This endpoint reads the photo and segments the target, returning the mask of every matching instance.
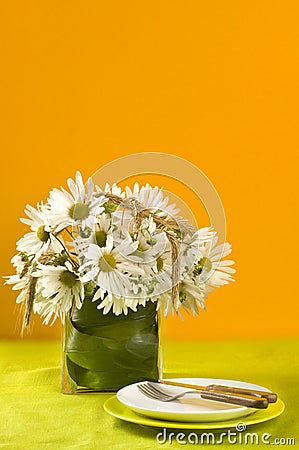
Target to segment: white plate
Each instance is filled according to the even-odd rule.
[[[132,410],[147,417],[164,420],[183,422],[211,422],[228,420],[246,416],[256,411],[256,409],[203,399],[196,393],[187,394],[183,397],[177,400],[169,402],[163,402],[151,399],[142,394],[137,387],[139,383],[126,386],[117,392],[117,399]],[[185,383],[203,385],[215,384],[260,390],[269,391],[268,389],[257,385],[234,380],[230,380],[207,378],[176,378],[170,380]],[[163,390],[168,393],[175,394],[185,390],[185,388],[164,385]]]

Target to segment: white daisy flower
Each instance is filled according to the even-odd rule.
[[[94,235],[95,243],[101,247],[104,247],[106,244],[107,237],[110,232],[111,234],[111,218],[109,214],[103,213],[98,217],[96,224],[95,223]]]
[[[30,205],[26,205],[25,213],[29,217],[20,219],[20,221],[30,226],[32,231],[25,234],[26,235],[17,241],[17,250],[31,255],[35,254],[37,259],[43,252],[45,252],[51,247],[55,251],[61,251],[62,247],[54,236],[50,232],[50,228],[46,213],[45,207],[41,204],[37,204],[37,209]]]
[[[36,270],[32,275],[38,277],[41,288],[40,292],[42,297],[35,305],[35,312],[38,312],[44,319],[44,323],[48,323],[53,315],[52,324],[58,316],[64,321],[64,317],[67,312],[70,311],[74,304],[80,310],[84,298],[84,287],[79,278],[78,274],[74,272],[74,270],[69,262],[66,262],[64,266],[43,265],[39,264]]]
[[[19,253],[11,258],[11,261],[16,270],[16,274],[12,276],[6,276],[2,277],[6,280],[4,284],[12,285],[12,290],[20,290],[21,292],[17,295],[16,303],[22,303],[27,298],[28,294],[29,286],[32,279],[31,277],[33,268],[32,263],[34,257],[30,258],[24,253]],[[39,295],[38,294],[38,284],[35,288],[35,296]]]
[[[123,314],[127,315],[128,311],[128,307],[126,304],[126,300],[122,297],[118,297],[114,295],[106,295],[103,300],[98,306],[98,309],[103,309],[103,315],[108,314],[108,312],[112,309],[113,313],[118,316],[119,315],[123,313]]]
[[[30,290],[32,281],[32,266],[28,265],[27,267],[27,259],[24,263],[24,260],[18,260],[19,255],[16,255],[16,257],[13,257],[12,260],[17,269],[17,274],[12,276],[8,276],[2,277],[6,279],[5,284],[12,285],[12,290],[19,290],[21,291],[18,295],[16,299],[17,304],[21,303],[27,300],[29,295]],[[40,285],[38,281],[34,288],[34,301],[40,298]]]
[[[107,314],[112,308],[113,313],[116,315],[124,314],[127,315],[129,308],[136,313],[138,305],[142,305],[145,306],[147,301],[157,302],[157,299],[151,298],[131,298],[117,297],[113,295],[106,295],[100,304],[99,303],[98,309],[103,309],[103,314]]]
[[[157,258],[165,253],[167,248],[169,247],[169,242],[166,235],[162,230],[156,229],[156,225],[153,220],[150,215],[149,219],[143,219],[139,230],[137,233],[133,233],[134,237],[134,241],[138,242],[138,246],[136,250],[130,257],[134,261],[139,262],[144,264],[146,271],[150,270],[155,269],[156,265]]]
[[[165,213],[172,216],[176,215],[179,211],[174,204],[169,205],[169,197],[164,197],[162,188],[154,187],[154,188],[148,183],[140,188],[138,182],[136,182],[133,187],[133,191],[128,187],[126,187],[126,194],[129,199],[133,197],[139,201],[144,207],[148,209],[152,212],[161,215],[165,215]]]
[[[199,313],[199,309],[205,309],[205,305],[204,300],[208,297],[208,293],[214,290],[214,287],[218,287],[233,281],[232,275],[236,270],[230,267],[234,262],[230,260],[221,260],[221,258],[226,256],[231,252],[231,248],[230,244],[216,245],[218,239],[215,232],[211,232],[211,228],[207,228],[198,231],[191,246],[191,254],[193,259],[198,258],[196,264],[191,264],[192,260],[188,261],[189,267],[184,276],[182,276],[180,284],[180,306],[187,311],[191,311],[194,315]],[[165,315],[175,311],[170,290],[165,295],[164,293],[159,301],[159,305],[163,303],[164,311]]]
[[[103,207],[106,213],[110,214],[114,213],[117,209],[117,206],[104,196],[109,193],[119,197],[124,198],[125,194],[120,187],[115,184],[115,183],[111,186],[107,183],[106,182],[105,189],[103,190],[98,186],[96,186],[96,197],[102,200],[103,204]]]
[[[14,256],[11,258],[11,262],[15,268],[16,270],[17,275],[19,275],[22,279],[23,274],[25,274],[31,263],[31,261],[28,256],[24,253],[18,253],[18,254]]]
[[[77,237],[73,237],[73,241],[68,244],[74,247],[78,254],[78,257],[83,264],[84,260],[84,254],[87,250],[90,244],[95,244],[101,247],[105,247],[108,234],[112,234],[111,222],[111,218],[110,214],[103,213],[98,216],[94,225],[94,228],[91,233],[88,233],[87,237],[84,237],[84,234],[80,233]]]
[[[181,308],[188,312],[189,314],[190,310],[194,316],[199,314],[199,308],[205,309],[204,298],[204,294],[200,288],[194,284],[194,281],[187,275],[180,283],[179,302],[174,306],[171,290],[163,293],[158,297],[158,301],[157,310],[161,307],[163,308],[163,312],[165,317],[171,313],[172,315],[177,314],[183,319],[183,317],[180,312]]]
[[[154,267],[154,273],[159,273],[166,270],[167,271],[171,270],[172,264],[172,258],[171,247],[169,243],[168,243],[167,247],[166,247],[164,252],[159,255],[156,260],[156,263]]]
[[[112,300],[112,294],[116,297],[122,297],[127,295],[132,289],[132,280],[130,276],[134,278],[144,274],[143,270],[135,264],[129,261],[126,257],[137,248],[138,243],[133,243],[128,239],[123,240],[117,249],[113,246],[113,236],[108,234],[105,247],[100,247],[94,244],[90,244],[88,250],[83,254],[86,261],[80,268],[84,273],[83,282],[92,280],[100,287],[94,297],[94,301],[101,297],[103,300],[106,294]]]
[[[197,264],[194,266],[193,273],[193,278],[197,286],[205,292],[205,296],[207,297],[208,293],[214,290],[215,287],[219,287],[233,281],[232,275],[235,273],[235,269],[231,267],[235,262],[231,260],[221,260],[231,253],[231,245],[227,242],[221,245],[217,245],[218,238],[214,232],[213,239],[209,242],[207,242],[201,250],[201,257]]]
[[[115,183],[110,186],[108,182],[107,184],[106,182],[104,190],[102,189],[98,186],[97,185],[95,186],[97,194],[99,195],[100,194],[104,195],[108,193],[124,198],[125,194],[119,186]]]
[[[192,272],[194,264],[202,257],[202,252],[206,243],[210,242],[214,235],[211,227],[206,227],[198,230],[190,237],[185,237],[181,243],[180,248],[179,256],[181,276],[182,280],[186,276]]]
[[[179,311],[174,308],[172,296],[171,291],[167,291],[158,297],[157,302],[157,310],[161,309],[163,312],[164,317],[167,317],[170,313],[173,315],[177,312],[179,315]]]
[[[43,324],[48,325],[52,317],[52,320],[50,324],[51,327],[53,325],[57,318],[60,318],[61,322],[64,323],[64,315],[61,310],[60,306],[57,302],[57,304],[50,302],[45,302],[43,296],[42,298],[41,294],[37,300],[36,298],[33,306],[33,310],[34,314],[38,314],[42,319],[43,317]]]
[[[55,188],[50,192],[48,200],[48,216],[51,226],[58,232],[69,226],[76,226],[80,225],[83,231],[86,227],[92,229],[96,220],[96,216],[103,211],[102,203],[107,200],[101,197],[97,198],[94,195],[94,185],[91,178],[88,179],[87,188],[84,186],[81,174],[77,170],[76,177],[76,181],[70,178],[67,181],[70,193],[62,187],[60,190]]]
[[[194,315],[200,313],[198,308],[205,309],[204,299],[205,295],[204,291],[200,285],[195,284],[193,279],[187,275],[182,281],[180,285],[180,297],[181,305],[186,311],[190,310]]]
[[[29,277],[27,276],[20,277],[19,273],[14,275],[10,276],[7,276],[3,277],[8,279],[6,280],[4,284],[12,285],[12,290],[21,290],[16,299],[16,303],[21,303],[26,299],[28,286],[29,284]]]

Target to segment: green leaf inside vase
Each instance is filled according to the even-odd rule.
[[[158,328],[156,310],[156,304],[149,301],[145,306],[139,305],[136,312],[129,310],[127,315],[122,314],[117,316],[111,311],[105,315],[97,307],[100,301],[93,302],[86,298],[81,309],[75,308],[71,318],[67,317],[65,324],[65,336],[64,349],[66,356],[66,364],[69,376],[79,386],[97,390],[116,390],[126,385],[143,380],[158,380]]]

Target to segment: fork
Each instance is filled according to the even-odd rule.
[[[260,409],[264,409],[268,407],[268,399],[258,396],[223,392],[217,391],[191,390],[186,390],[177,394],[169,394],[154,385],[154,383],[148,382],[144,382],[137,385],[137,386],[141,393],[152,399],[157,400],[163,402],[167,402],[175,400],[187,394],[192,393],[196,393],[200,394],[201,398],[211,400],[243,406]]]

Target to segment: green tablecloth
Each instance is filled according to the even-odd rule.
[[[129,450],[142,449],[194,447],[190,444],[184,445],[176,443],[160,445],[156,440],[157,430],[125,422],[109,416],[103,409],[104,402],[112,394],[92,394],[64,395],[60,393],[60,343],[56,342],[24,341],[0,342],[0,447],[11,449],[86,449],[125,448]],[[237,379],[264,385],[277,392],[286,405],[286,410],[281,416],[271,421],[248,428],[260,435],[267,432],[274,438],[293,437],[297,441],[294,447],[299,448],[298,421],[299,392],[298,385],[299,376],[298,349],[298,340],[223,341],[198,342],[169,342],[165,348],[165,368],[168,376],[189,376]],[[232,448],[228,442],[224,442],[220,448]],[[245,448],[244,444],[235,444],[233,448]],[[249,443],[246,448],[251,447]]]

